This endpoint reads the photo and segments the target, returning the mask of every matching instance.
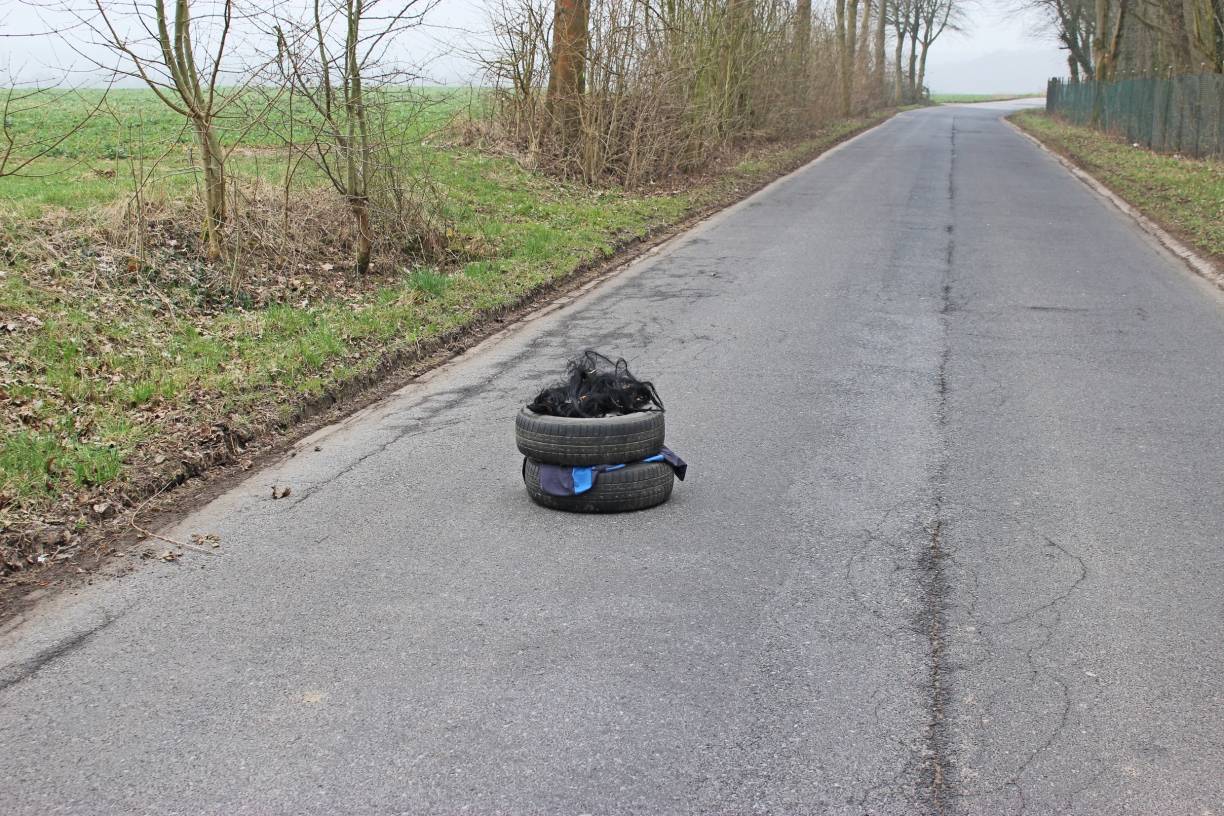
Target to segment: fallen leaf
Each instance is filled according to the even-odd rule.
[[[221,543],[218,535],[212,533],[206,534],[201,534],[197,533],[191,535],[191,542],[197,546],[204,547],[210,547],[214,549],[219,548]]]

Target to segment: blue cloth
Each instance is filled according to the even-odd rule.
[[[581,467],[568,467],[540,463],[539,468],[539,482],[542,491],[550,495],[559,496],[568,496],[579,495],[592,489],[599,474],[625,468],[627,464],[616,464]],[[663,446],[658,454],[646,458],[641,462],[654,462],[663,461],[671,465],[678,478],[683,481],[687,471],[687,463],[671,450]]]

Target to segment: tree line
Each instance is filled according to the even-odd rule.
[[[1086,80],[1112,81],[1123,76],[1144,75],[1171,76],[1202,72],[1224,72],[1224,0],[1032,0],[1027,6],[1040,12],[1067,53],[1068,73],[1073,81]]]
[[[604,176],[631,185],[703,166],[727,146],[741,140],[793,137],[828,121],[885,105],[915,100],[923,95],[927,54],[941,34],[961,26],[962,0],[836,0],[826,8],[814,10],[811,0],[609,0],[499,0],[493,11],[494,46],[484,59],[503,133],[536,160],[591,181]]]
[[[834,0],[820,8],[802,0],[489,0],[491,40],[478,55],[486,74],[486,135],[509,142],[525,161],[563,175],[634,186],[701,169],[728,149],[746,142],[800,137],[827,122],[922,97],[928,52],[940,35],[961,25],[963,0]],[[321,0],[284,4],[255,4],[244,0],[45,0],[72,22],[52,32],[109,75],[108,84],[138,82],[187,124],[193,137],[190,158],[199,179],[200,251],[210,262],[233,261],[236,242],[232,158],[251,132],[275,133],[283,145],[284,236],[289,236],[290,193],[295,173],[303,161],[318,170],[348,209],[354,269],[366,272],[376,240],[394,236],[409,242],[422,221],[405,152],[411,148],[401,113],[412,72],[390,56],[398,36],[423,22],[438,0]],[[30,172],[41,157],[53,155],[71,132],[19,137],[9,124],[48,103],[48,89],[16,87],[3,92],[5,117],[0,136],[0,176]],[[71,130],[99,112],[96,105]]]

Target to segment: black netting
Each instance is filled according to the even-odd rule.
[[[596,417],[654,410],[663,411],[663,404],[651,382],[639,380],[630,371],[624,358],[613,360],[593,350],[588,350],[568,362],[565,378],[543,389],[527,407],[535,413],[563,417]]]

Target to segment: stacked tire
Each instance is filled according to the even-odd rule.
[[[597,513],[625,512],[649,508],[666,502],[672,493],[675,477],[672,466],[663,461],[641,461],[660,453],[665,441],[664,415],[660,410],[594,418],[571,418],[537,414],[524,407],[516,417],[516,441],[518,449],[525,457],[523,475],[529,497],[539,505],[553,509],[574,512]],[[543,491],[540,481],[541,465],[581,468],[624,464],[621,468],[599,472],[589,490],[575,495],[559,496]]]

